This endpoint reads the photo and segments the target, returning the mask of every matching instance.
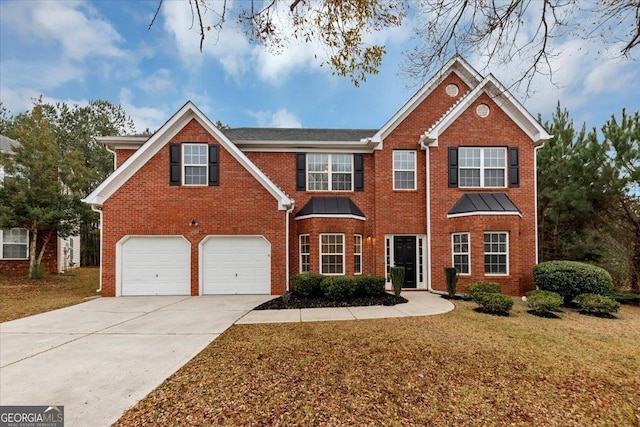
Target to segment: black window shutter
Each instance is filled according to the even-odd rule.
[[[458,148],[450,147],[448,150],[448,187],[458,187]]]
[[[296,190],[301,191],[306,191],[306,157],[305,153],[297,153],[296,158]]]
[[[363,154],[354,154],[354,191],[360,192],[364,191],[364,163]]]
[[[509,147],[509,187],[520,187],[519,178],[519,151],[518,147]]]
[[[169,149],[170,185],[173,186],[177,186],[181,185],[181,144],[169,144]]]
[[[213,144],[209,146],[209,179],[208,186],[219,186],[219,146]]]

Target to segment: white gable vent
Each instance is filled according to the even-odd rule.
[[[489,106],[485,104],[481,104],[477,106],[476,111],[477,115],[480,117],[484,118],[488,116],[490,112]]]
[[[449,95],[450,97],[454,97],[458,95],[459,91],[459,89],[457,85],[453,84],[450,84],[446,86],[445,90],[448,96]]]

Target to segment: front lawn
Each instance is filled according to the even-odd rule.
[[[23,276],[0,276],[0,323],[80,303],[84,301],[86,297],[98,296],[97,291],[99,280],[99,268],[79,268],[62,275],[48,275],[41,279],[30,279]]]
[[[528,315],[526,305],[517,299],[510,317],[499,317],[476,312],[474,303],[456,300],[457,310],[438,316],[357,321],[233,326],[169,379],[124,415],[115,426],[273,425],[480,426],[616,426],[640,424],[640,351],[640,308],[623,306],[615,319],[605,319],[581,315],[572,310],[565,310],[557,320]]]

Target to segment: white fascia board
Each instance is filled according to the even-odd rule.
[[[382,149],[382,142],[393,130],[400,123],[438,86],[438,84],[452,72],[456,72],[463,82],[471,88],[475,87],[482,80],[482,76],[465,60],[461,56],[456,55],[445,64],[408,102],[372,137],[372,141],[377,143],[376,149]]]
[[[542,126],[533,117],[508,91],[505,87],[490,74],[445,115],[439,121],[421,137],[422,144],[428,143],[437,142],[439,135],[443,132],[483,93],[487,93],[501,110],[507,114],[536,144],[542,143],[551,137]]]
[[[144,144],[152,136],[149,135],[145,136],[100,136],[95,138],[96,140],[104,145],[110,146],[116,148],[138,148]]]
[[[93,205],[101,205],[122,185],[167,144],[191,119],[196,119],[210,134],[214,135],[227,151],[241,164],[270,192],[278,202],[278,210],[285,210],[293,204],[292,200],[281,190],[238,149],[192,102],[189,101],[179,110],[153,135],[147,140],[145,144],[130,157],[112,174],[91,193],[84,199],[86,203]]]
[[[487,216],[494,215],[503,216],[510,215],[522,217],[522,214],[519,212],[504,212],[484,211],[477,211],[473,212],[453,214],[447,214],[447,218],[455,218],[473,216]]]
[[[333,151],[372,153],[377,143],[372,143],[371,139],[364,139],[359,141],[284,141],[240,140],[234,141],[234,144],[244,152],[298,152],[302,151],[309,152],[322,152]]]

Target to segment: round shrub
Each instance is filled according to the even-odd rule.
[[[323,279],[320,284],[320,288],[324,297],[331,300],[343,300],[349,298],[354,295],[356,289],[357,283],[356,279],[354,277],[344,276],[330,276]]]
[[[477,303],[484,312],[503,315],[508,315],[513,306],[514,302],[511,297],[499,293],[485,292],[475,292],[472,299]]]
[[[501,284],[494,282],[477,282],[467,285],[467,292],[471,295],[472,299],[477,292],[487,293],[494,293],[501,294]]]
[[[380,276],[360,276],[356,278],[357,285],[355,293],[359,295],[370,296],[374,296],[381,295],[385,293],[385,278]]]
[[[605,295],[610,294],[613,289],[613,284],[611,276],[607,271],[599,267],[583,263],[571,261],[550,261],[538,264],[533,269],[533,274],[535,283],[539,289],[555,292],[559,294],[563,297],[565,306],[570,304],[576,296],[586,293]]]
[[[316,273],[302,273],[291,276],[291,281],[293,293],[303,297],[308,297],[319,296],[321,293],[320,284],[324,277],[323,275]]]
[[[596,315],[610,315],[619,310],[620,303],[609,297],[596,294],[581,294],[575,299],[579,306],[582,313]]]
[[[526,293],[527,300],[526,301],[528,306],[537,314],[546,314],[555,311],[557,311],[562,304],[563,300],[561,296],[557,293],[543,290],[536,290]]]

